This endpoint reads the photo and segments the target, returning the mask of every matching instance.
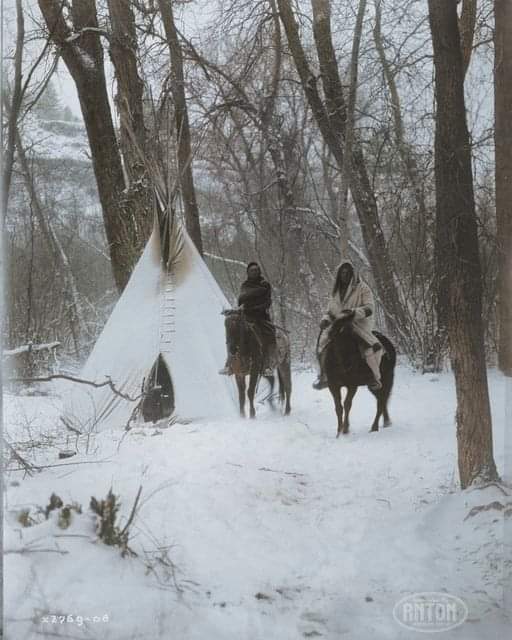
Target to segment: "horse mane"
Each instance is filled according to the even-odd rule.
[[[241,360],[252,356],[251,349],[251,336],[257,344],[257,337],[254,331],[246,320],[243,314],[239,312],[232,312],[226,315],[225,324],[226,332],[228,344],[237,346]]]

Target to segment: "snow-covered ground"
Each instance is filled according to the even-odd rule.
[[[312,373],[295,374],[292,415],[286,418],[259,405],[257,420],[179,424],[166,429],[136,428],[127,434],[111,431],[79,443],[80,455],[59,461],[58,450],[74,444],[59,425],[59,397],[5,397],[5,430],[8,441],[22,443],[17,451],[35,464],[59,464],[29,476],[14,470],[6,476],[5,570],[6,640],[60,637],[114,640],[144,639],[151,640],[295,640],[307,637],[350,640],[414,638],[417,634],[398,625],[392,614],[396,601],[414,592],[447,592],[463,599],[469,608],[468,622],[442,637],[487,640],[507,637],[507,623],[502,605],[506,574],[511,575],[504,547],[505,515],[511,513],[512,491],[501,485],[461,492],[457,489],[454,384],[450,375],[422,376],[400,367],[390,408],[393,427],[369,434],[375,400],[363,389],[355,397],[350,434],[335,440],[336,421],[329,393],[311,391]],[[91,496],[104,499],[111,486],[122,502],[121,522],[126,522],[141,484],[142,496],[129,544],[138,557],[121,557],[119,550],[97,541],[88,507]],[[22,527],[16,518],[24,508],[37,520],[36,508],[47,506],[51,492],[84,508],[67,529],[58,527],[56,512],[34,526]],[[505,381],[493,371],[490,375],[495,435],[496,461],[504,473]],[[72,616],[66,623],[50,616]]]

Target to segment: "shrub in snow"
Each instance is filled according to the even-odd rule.
[[[82,514],[82,509],[80,505],[76,503],[72,503],[71,505],[66,505],[61,508],[59,512],[58,519],[58,526],[63,529],[67,529],[70,525],[72,520],[72,512],[74,511],[78,514]]]
[[[23,527],[29,527],[39,523],[32,517],[30,513],[30,509],[22,509],[17,515],[17,522]]]
[[[54,493],[52,493],[50,497],[50,501],[48,505],[46,506],[45,511],[45,516],[47,520],[49,516],[52,511],[60,508],[63,506],[63,502],[61,498]]]
[[[99,538],[106,544],[110,546],[116,546],[120,548],[123,557],[128,553],[134,556],[138,555],[128,546],[129,534],[129,527],[135,513],[140,490],[134,505],[131,516],[123,529],[120,529],[116,522],[120,506],[119,498],[113,494],[111,488],[105,500],[98,501],[95,497],[91,497],[90,508],[96,515],[96,531]]]
[[[17,521],[23,527],[28,527],[40,524],[45,520],[48,520],[52,512],[58,511],[57,522],[58,526],[63,529],[67,529],[70,525],[72,520],[72,513],[82,514],[82,506],[75,502],[65,505],[60,497],[52,492],[48,505],[44,509],[38,506],[35,510],[27,509],[21,510],[17,515]]]

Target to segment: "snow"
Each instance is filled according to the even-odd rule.
[[[79,122],[64,122],[53,120],[41,120],[34,114],[28,114],[24,122],[24,133],[23,137],[25,145],[38,157],[54,160],[70,160],[74,162],[90,163],[90,154],[85,127]]]
[[[495,502],[510,510],[510,490],[506,485],[460,491],[457,486],[453,380],[450,374],[423,377],[400,365],[390,408],[393,427],[369,434],[375,402],[366,390],[360,390],[354,399],[350,435],[335,440],[336,421],[329,393],[312,391],[313,372],[295,372],[292,416],[284,417],[259,404],[257,419],[200,420],[167,428],[138,427],[129,432],[105,430],[90,439],[80,438],[78,456],[60,462],[57,451],[75,445],[59,425],[60,398],[5,396],[6,437],[12,442],[45,442],[44,446],[17,449],[34,464],[59,464],[28,477],[14,470],[6,474],[6,638],[40,638],[53,633],[69,637],[114,640],[175,638],[193,640],[344,638],[351,640],[412,638],[412,634],[393,620],[393,605],[408,594],[425,591],[447,592],[463,599],[469,609],[468,622],[442,637],[473,639],[506,637],[507,628],[500,605],[510,560],[504,561],[504,509],[471,510]],[[126,557],[95,539],[94,525],[87,508],[91,496],[104,498],[111,486],[122,502],[122,522],[126,522],[139,486],[143,486],[141,506],[132,529],[130,545],[139,557]],[[84,510],[66,531],[58,528],[55,515],[35,526],[23,528],[15,519],[20,509],[46,505],[53,491],[66,502],[79,502]],[[504,378],[490,371],[497,463],[503,472],[505,388]],[[157,548],[166,548],[176,574],[156,560]],[[42,619],[50,614],[72,615],[70,623]],[[153,564],[157,574],[147,571],[144,560]],[[37,548],[65,552],[33,551]]]

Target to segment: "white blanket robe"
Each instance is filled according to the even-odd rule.
[[[329,302],[326,314],[323,317],[331,322],[340,317],[345,310],[351,310],[355,313],[352,323],[354,332],[361,337],[368,347],[379,342],[372,332],[374,325],[374,299],[370,287],[362,280],[356,275],[352,279],[342,300],[341,300],[338,292],[332,296]],[[328,331],[324,331],[321,337],[319,346],[321,351],[327,341],[328,335]]]

